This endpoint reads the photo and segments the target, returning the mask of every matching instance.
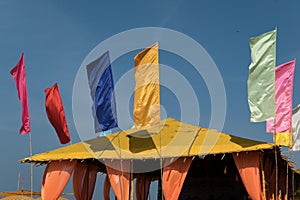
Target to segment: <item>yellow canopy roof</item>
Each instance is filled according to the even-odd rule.
[[[102,137],[98,137],[84,142],[80,142],[75,144],[32,156],[21,160],[21,162],[46,162],[54,160],[89,159],[154,159],[162,157],[181,157],[198,156],[210,154],[215,154],[248,151],[253,151],[261,149],[269,149],[273,148],[273,144],[246,139],[219,132],[215,130],[203,128],[180,122],[173,119],[169,118],[160,122],[160,125],[142,130],[132,129],[112,134]]]

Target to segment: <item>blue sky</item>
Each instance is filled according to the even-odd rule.
[[[249,123],[250,114],[247,102],[247,86],[248,68],[250,60],[249,38],[271,30],[277,27],[277,65],[287,62],[295,58],[299,61],[300,45],[300,3],[295,0],[291,1],[275,0],[236,1],[232,0],[226,1],[155,1],[102,1],[43,1],[31,0],[27,1],[1,0],[0,5],[0,87],[2,93],[0,108],[0,131],[2,136],[0,142],[0,150],[2,159],[0,189],[2,191],[16,190],[17,186],[18,172],[24,175],[25,188],[29,189],[29,164],[19,164],[19,160],[29,155],[29,139],[27,135],[18,135],[21,119],[21,106],[18,99],[14,81],[8,72],[15,66],[23,51],[25,55],[25,60],[33,145],[34,154],[61,147],[55,133],[46,116],[44,104],[45,98],[43,90],[58,82],[73,143],[80,141],[80,133],[76,130],[72,112],[72,98],[73,86],[77,72],[82,63],[87,56],[99,43],[116,34],[130,29],[148,27],[162,27],[181,32],[201,44],[213,60],[222,76],[226,93],[226,118],[224,126],[221,131],[242,137],[263,141],[272,142],[272,135],[265,132],[265,123]],[[176,70],[188,80],[196,93],[199,103],[200,114],[199,125],[205,127],[209,125],[211,106],[208,90],[202,77],[194,71],[190,63],[171,52],[160,51],[160,63],[167,65]],[[167,88],[163,88],[161,92],[161,101],[166,111],[168,117],[179,119],[182,112],[178,107],[179,103],[174,92]],[[112,65],[116,83],[123,75],[134,67],[133,57],[139,50],[135,50],[118,58]],[[297,106],[300,102],[300,85],[298,64],[296,63],[294,87],[293,107]],[[34,167],[34,190],[39,190],[44,167]],[[162,74],[160,78],[172,81],[172,77]],[[132,104],[128,104],[126,108],[132,113]],[[300,167],[300,161],[296,159],[297,167]],[[101,193],[98,186],[97,196]],[[152,36],[155,42],[157,36]]]

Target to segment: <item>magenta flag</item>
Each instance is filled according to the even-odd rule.
[[[18,92],[18,96],[22,105],[22,125],[20,129],[20,134],[26,134],[30,132],[30,122],[28,106],[28,99],[26,85],[26,75],[24,61],[24,53],[22,53],[22,55],[19,61],[15,67],[10,71],[10,73],[13,77],[16,83],[16,87]]]
[[[293,92],[294,72],[296,60],[292,61],[288,62],[277,67],[276,68],[276,119],[272,120],[268,120],[266,126],[267,124],[266,130],[268,132],[274,132],[278,133],[283,132],[291,132],[292,120],[292,100]],[[276,121],[276,123],[274,126],[274,120]]]

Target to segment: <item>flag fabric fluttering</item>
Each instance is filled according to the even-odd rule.
[[[251,113],[250,122],[260,122],[275,118],[275,75],[276,53],[276,29],[256,37],[250,38],[251,59],[251,63],[249,67],[248,86],[248,102]]]
[[[19,134],[26,134],[30,133],[30,120],[29,115],[28,100],[26,82],[26,74],[24,60],[24,54],[23,52],[19,61],[15,67],[10,71],[10,73],[13,77],[15,81],[19,99],[22,105],[22,124],[19,132],[21,133]]]
[[[300,151],[300,105],[297,106],[297,107],[293,109],[292,122],[292,128],[293,140],[292,151]]]
[[[276,68],[276,104],[276,116],[274,120],[268,120],[266,124],[266,132],[281,133],[286,132],[287,136],[290,132],[291,134],[292,114],[292,106],[293,90],[294,74],[295,64],[295,60],[288,62],[277,67]],[[275,125],[274,123],[275,120]]]
[[[114,91],[114,85],[109,54],[108,50],[96,60],[87,65],[87,74],[90,88],[90,92],[93,102],[92,110],[94,118],[95,126],[95,132],[106,131],[118,127],[116,108],[115,96]]]
[[[136,83],[134,97],[134,122],[136,127],[140,128],[148,126],[158,125],[160,121],[160,94],[159,73],[158,50],[158,43],[154,43],[151,47],[145,49],[139,53],[134,57],[135,65],[135,79]]]
[[[46,112],[49,120],[56,132],[58,137],[61,144],[65,144],[69,142],[70,142],[70,136],[66,120],[64,109],[61,98],[59,90],[58,85],[56,82],[51,88],[47,88],[45,91],[46,98],[45,102]]]

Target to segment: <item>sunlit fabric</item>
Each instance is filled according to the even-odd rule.
[[[292,150],[295,151],[300,151],[300,105],[297,106],[297,107],[293,109],[292,122],[292,127],[293,139],[293,143]]]
[[[109,177],[109,181],[118,200],[128,200],[129,198],[130,184],[130,161],[128,160],[118,160],[106,161],[105,159],[105,163],[107,172],[107,176]]]
[[[171,159],[166,159],[165,166],[163,170],[162,185],[164,197],[165,200],[176,200],[178,199],[189,168],[192,162],[192,158],[191,157],[185,158],[181,157],[177,159],[176,159],[171,164]]]
[[[97,176],[97,166],[93,165],[89,165],[85,163],[82,163],[78,162],[74,170],[73,179],[73,185],[74,195],[76,199],[77,200],[91,200],[93,195],[94,190]]]
[[[252,61],[249,67],[248,86],[248,102],[251,114],[250,121],[255,122],[259,122],[264,121],[275,118],[275,76],[276,54],[276,30],[268,32],[256,37],[250,38],[251,59]]]
[[[242,152],[238,153],[233,153],[233,157],[243,183],[248,193],[252,200],[262,200],[264,199],[263,190],[261,185],[260,168],[260,152]]]
[[[56,132],[58,137],[61,144],[65,144],[69,142],[70,142],[70,136],[66,120],[64,109],[61,98],[57,83],[55,83],[51,88],[47,88],[45,91],[46,98],[45,102],[46,112],[49,120]]]
[[[268,120],[266,124],[267,126],[267,132],[279,133],[286,132],[283,136],[283,138],[285,134],[288,139],[290,137],[289,134],[291,132],[292,116],[292,106],[293,90],[294,74],[295,64],[295,60],[292,61],[284,64],[277,67],[276,70],[276,118],[273,120]],[[292,144],[287,143],[286,146],[290,146]],[[274,123],[275,120],[275,125]]]
[[[160,121],[160,126],[150,127],[142,131],[136,128],[134,129],[125,130],[119,133],[110,134],[104,137],[97,137],[93,139],[71,145],[28,157],[23,159],[22,162],[45,162],[50,160],[73,159],[91,159],[95,158],[100,159],[120,159],[120,151],[122,151],[122,159],[154,159],[176,157],[180,155],[184,157],[203,155],[209,155],[226,153],[230,152],[253,151],[261,149],[271,149],[275,146],[270,143],[257,141],[239,137],[216,131],[218,130],[207,129],[181,122],[171,118]],[[140,138],[147,143],[147,146],[143,145],[139,139],[132,141],[128,135],[141,132],[152,133],[150,136],[145,139]],[[205,146],[209,146],[206,148],[202,148]]]
[[[56,200],[59,198],[68,182],[69,179],[77,162],[76,160],[71,161],[67,160],[63,160],[65,161],[53,161],[49,163],[48,164],[44,172],[43,180],[42,182],[41,195],[43,200]]]
[[[114,85],[111,67],[110,60],[108,51],[96,60],[87,65],[87,72],[89,84],[91,95],[93,102],[92,110],[95,121],[95,132],[97,132],[109,130],[118,126],[117,120],[116,109],[115,97],[114,92]]]
[[[277,132],[273,138],[275,139],[274,144],[283,146],[287,146],[291,147],[292,145],[292,133],[290,132],[279,132],[278,134]]]
[[[13,77],[15,81],[19,99],[22,105],[22,124],[19,132],[21,133],[19,134],[26,134],[30,132],[30,122],[28,104],[28,100],[26,82],[26,74],[24,60],[24,54],[23,52],[19,61],[15,67],[10,71],[10,73]]]
[[[136,127],[139,128],[147,126],[151,126],[159,124],[160,120],[160,96],[159,73],[158,50],[158,43],[156,43],[150,47],[145,49],[134,57],[135,65],[135,79],[136,83],[134,97],[134,122]]]

